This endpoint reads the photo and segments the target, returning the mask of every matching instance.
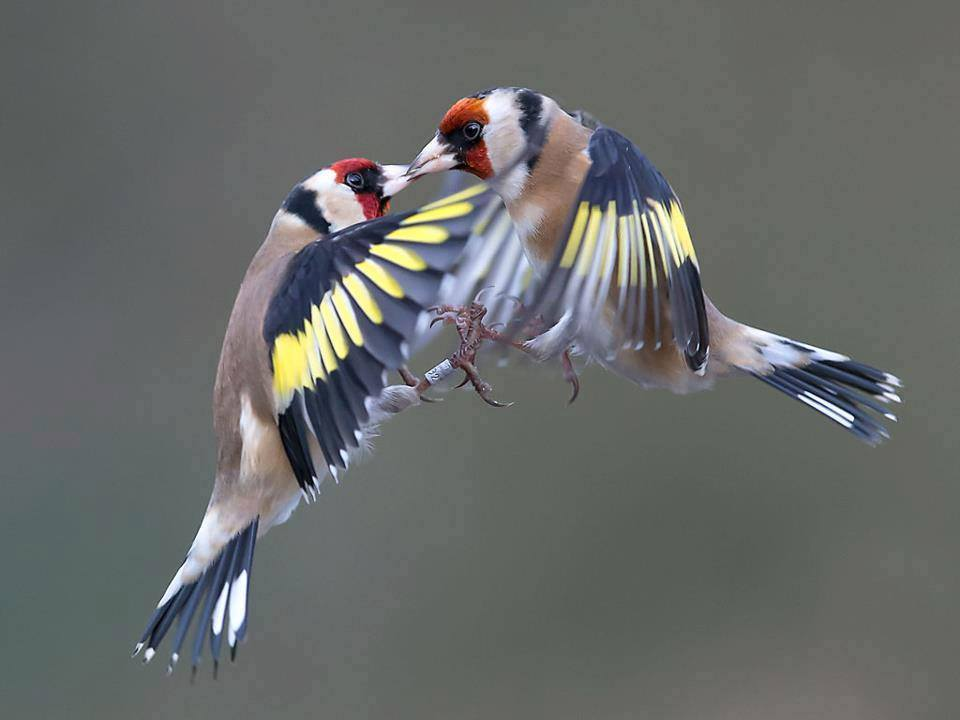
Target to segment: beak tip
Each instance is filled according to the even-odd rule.
[[[382,165],[383,180],[382,191],[384,196],[391,197],[405,188],[409,184],[410,178],[406,175],[409,168],[407,165]]]
[[[437,136],[426,145],[410,164],[404,176],[413,180],[425,175],[453,169],[456,165],[455,154],[451,148]]]

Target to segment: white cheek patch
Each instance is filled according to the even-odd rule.
[[[320,195],[336,184],[336,174],[330,169],[325,169],[316,173],[303,181],[302,186]]]
[[[316,192],[316,201],[321,213],[329,223],[332,231],[336,231],[366,220],[363,209],[352,190],[340,183],[336,183],[336,173],[330,169],[324,169],[304,181],[303,186]]]
[[[484,104],[484,108],[488,116],[488,125],[483,134],[488,156],[495,174],[498,175],[515,163],[525,148],[526,140],[520,124],[520,113],[515,104],[513,93],[508,92],[496,92],[487,98]]]

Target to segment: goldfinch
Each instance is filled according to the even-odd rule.
[[[526,317],[542,315],[550,328],[525,344],[527,350],[544,359],[574,346],[609,369],[644,387],[662,387],[681,393],[707,389],[717,378],[738,373],[749,374],[811,407],[872,445],[889,436],[878,416],[896,421],[886,404],[901,401],[895,389],[902,385],[895,376],[855,361],[846,356],[745,325],[723,315],[702,291],[699,265],[680,201],[663,176],[629,139],[580,112],[567,113],[551,98],[526,88],[504,87],[487,90],[457,101],[444,115],[435,135],[409,166],[408,178],[449,170],[463,170],[485,180],[504,201],[526,256],[536,273],[538,286]]]
[[[377,423],[419,402],[421,391],[455,367],[446,362],[415,388],[412,375],[406,385],[386,386],[387,371],[403,369],[409,343],[426,327],[425,308],[437,300],[441,281],[458,260],[474,226],[496,198],[488,190],[472,196],[472,200],[383,217],[391,196],[408,184],[404,166],[384,166],[357,158],[336,162],[297,184],[285,199],[243,279],[227,327],[215,383],[213,411],[218,450],[213,492],[198,532],[184,560],[160,600],[134,650],[149,661],[166,635],[173,632],[169,670],[178,662],[193,618],[196,630],[189,650],[195,672],[208,636],[215,670],[225,638],[232,657],[246,633],[249,586],[255,543],[270,528],[287,520],[301,499],[313,499],[328,473],[336,478],[367,445]]]

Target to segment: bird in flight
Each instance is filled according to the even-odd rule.
[[[662,387],[682,394],[709,388],[716,379],[735,374],[748,374],[803,403],[872,445],[889,436],[882,419],[897,420],[888,405],[899,401],[899,378],[838,353],[746,325],[722,314],[702,289],[701,272],[686,218],[677,195],[655,166],[628,138],[581,111],[567,112],[552,98],[527,88],[499,87],[457,100],[444,114],[434,136],[411,163],[407,176],[412,179],[431,173],[460,169],[482,179],[502,198],[536,279],[516,327],[525,328],[535,319],[541,330],[521,344],[526,351],[542,359],[562,354],[572,347],[614,372],[644,387]],[[516,273],[528,273],[527,265],[516,262]],[[518,281],[506,275],[508,285]]]
[[[213,411],[217,448],[217,466],[211,498],[192,546],[157,605],[134,651],[151,660],[164,636],[173,632],[169,670],[177,664],[193,620],[196,632],[189,648],[194,673],[208,637],[215,671],[225,639],[232,658],[246,633],[249,586],[255,543],[272,527],[286,521],[302,499],[313,500],[327,475],[337,476],[368,447],[379,423],[420,401],[422,392],[458,367],[470,373],[478,339],[466,337],[459,351],[419,379],[405,369],[409,346],[426,336],[424,309],[443,298],[464,297],[465,282],[451,282],[449,297],[441,294],[441,283],[453,272],[476,225],[499,202],[488,189],[452,203],[441,201],[407,213],[385,215],[391,197],[408,183],[404,166],[385,166],[354,157],[331,164],[296,185],[282,203],[241,284],[227,327],[215,383]],[[398,370],[406,384],[387,386],[387,372]],[[483,396],[490,388],[474,385]]]

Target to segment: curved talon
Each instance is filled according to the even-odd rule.
[[[481,379],[477,376],[474,382],[474,386],[477,393],[481,398],[485,402],[493,407],[502,408],[507,407],[514,403],[503,403],[494,399],[489,396],[493,389],[489,384]]]
[[[463,371],[466,376],[455,388],[463,388],[470,381],[478,395],[489,405],[500,408],[508,407],[514,403],[503,403],[488,396],[492,389],[480,376],[474,363],[479,349],[484,341],[494,341],[536,356],[527,343],[517,339],[512,331],[509,335],[499,330],[506,326],[500,322],[487,326],[482,322],[488,310],[479,300],[492,285],[480,289],[472,303],[460,306],[441,304],[427,309],[437,315],[430,323],[431,328],[439,322],[455,325],[460,339],[460,348],[449,359],[452,366]],[[562,354],[564,377],[573,389],[567,404],[572,404],[579,396],[580,382],[569,355],[569,349]],[[526,318],[517,333],[535,336],[547,325],[541,313]],[[503,297],[523,308],[523,301],[516,296],[499,294]],[[513,318],[510,324],[516,323],[519,318]]]
[[[483,319],[487,313],[487,308],[479,302],[484,292],[491,288],[487,287],[481,289],[472,303],[462,306],[440,305],[428,309],[438,315],[430,323],[431,327],[440,321],[455,325],[460,339],[459,350],[447,359],[453,367],[464,371],[464,378],[455,388],[463,388],[469,381],[480,398],[492,407],[503,408],[514,404],[501,402],[491,397],[492,387],[482,379],[474,363],[478,352],[484,341],[492,340],[516,346],[520,344],[511,341],[496,330],[503,327],[503,323],[497,323],[491,326],[484,325]]]
[[[480,300],[483,294],[488,291],[494,288],[494,285],[488,285],[481,288],[474,297],[473,304],[480,304]]]
[[[579,378],[573,365],[569,349],[563,352],[561,356],[561,362],[564,374],[564,379],[572,385],[572,394],[567,404],[570,405],[577,399],[580,389],[580,385]]]
[[[454,385],[454,389],[458,389],[462,388],[471,380],[470,376],[465,373],[464,378],[460,383],[455,386]]]

